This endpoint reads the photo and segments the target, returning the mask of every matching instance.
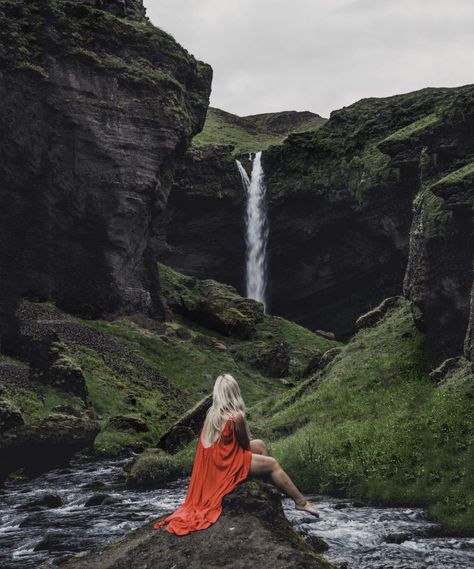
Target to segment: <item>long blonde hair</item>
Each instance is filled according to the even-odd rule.
[[[252,437],[245,415],[246,413],[246,407],[241,394],[240,388],[235,378],[229,374],[223,374],[218,376],[215,382],[213,390],[213,399],[211,407],[207,411],[202,432],[202,438],[209,443],[213,444],[217,434],[220,434],[227,419],[231,416],[235,416],[236,413],[241,412],[244,417],[244,423],[249,441]]]

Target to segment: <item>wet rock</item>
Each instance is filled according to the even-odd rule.
[[[117,415],[110,418],[107,424],[107,429],[120,430],[139,432],[147,432],[149,429],[146,421],[139,417]]]
[[[45,493],[36,499],[29,502],[19,507],[18,509],[25,510],[33,510],[39,508],[46,508],[51,509],[60,507],[64,505],[64,500],[59,494],[55,493]]]
[[[91,497],[85,502],[84,506],[87,507],[97,506],[102,504],[106,499],[110,498],[110,494],[96,494]]]
[[[0,397],[0,433],[7,431],[15,427],[21,426],[24,422],[22,415],[20,411],[13,402],[3,397]]]
[[[192,408],[186,413],[162,435],[157,444],[157,447],[171,453],[175,452],[187,444],[198,434],[206,415],[207,411],[212,403],[212,393],[201,400]]]
[[[45,418],[33,423],[19,426],[8,431],[0,437],[0,481],[4,480],[7,475],[21,468],[29,475],[34,475],[50,468],[66,465],[75,452],[91,446],[100,429],[98,422],[85,415],[78,417],[60,414],[51,414]]]
[[[88,507],[103,506],[117,504],[121,503],[123,500],[122,498],[103,493],[99,493],[101,494],[96,494],[92,496],[85,502],[84,507]]]
[[[143,569],[147,566],[154,569],[197,569],[203,567],[215,569],[227,566],[237,569],[245,569],[256,566],[280,569],[298,568],[303,569],[331,569],[332,565],[319,555],[312,544],[295,531],[284,515],[281,503],[281,495],[270,486],[260,481],[248,480],[238,485],[236,489],[224,497],[222,505],[223,509],[217,521],[205,530],[192,532],[184,537],[171,534],[164,528],[154,529],[150,523],[107,546],[96,549],[82,557],[66,561],[63,569]]]

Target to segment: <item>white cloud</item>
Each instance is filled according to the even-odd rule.
[[[470,0],[261,0],[144,0],[152,23],[169,32],[195,56],[211,64],[214,69],[214,78],[211,105],[242,115],[290,109],[311,110],[328,117],[330,111],[365,97],[391,95],[430,86],[455,86],[474,82],[474,2]]]

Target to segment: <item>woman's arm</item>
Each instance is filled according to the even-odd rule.
[[[245,449],[250,450],[250,443],[245,426],[245,419],[242,413],[238,413],[235,417],[235,429],[236,437],[240,445]]]

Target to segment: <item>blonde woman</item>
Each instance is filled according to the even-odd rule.
[[[319,518],[319,513],[297,488],[275,458],[269,456],[266,444],[260,439],[252,439],[246,417],[246,408],[238,383],[232,375],[224,374],[217,377],[213,391],[213,402],[207,413],[199,434],[193,468],[185,500],[179,508],[163,520],[155,522],[153,527],[159,528],[168,523],[166,530],[177,535],[184,535],[192,531],[204,529],[216,522],[222,511],[222,498],[248,477],[265,477],[279,490],[294,500],[296,509],[304,510]]]

